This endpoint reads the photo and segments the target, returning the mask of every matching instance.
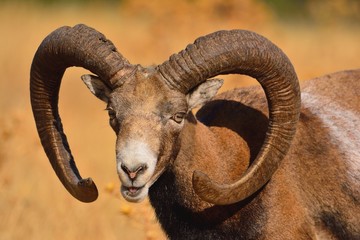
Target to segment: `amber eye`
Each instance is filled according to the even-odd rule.
[[[183,120],[186,114],[185,112],[180,112],[176,113],[170,118],[177,123],[181,123]]]
[[[115,111],[111,110],[112,111],[108,111],[108,116],[109,114],[110,119],[115,119],[116,118],[116,114]]]
[[[109,112],[108,113],[110,120],[117,118],[116,117],[116,113],[113,109],[108,107],[108,108],[105,109]]]

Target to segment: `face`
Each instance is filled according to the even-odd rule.
[[[117,88],[111,91],[101,80],[93,76],[86,75],[82,77],[83,81],[95,95],[107,103],[110,124],[117,136],[116,145],[116,156],[117,172],[122,184],[121,189],[121,193],[126,200],[133,202],[138,202],[142,200],[147,196],[149,188],[176,157],[180,143],[179,142],[179,135],[186,121],[186,117],[189,111],[199,103],[199,98],[205,94],[196,94],[196,90],[190,94],[184,94],[169,88],[165,83],[161,75],[157,73],[155,69],[139,68]],[[216,88],[215,93],[221,85]]]

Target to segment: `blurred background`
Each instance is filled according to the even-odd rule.
[[[44,37],[60,26],[84,23],[103,33],[114,42],[120,52],[132,62],[144,65],[160,64],[172,54],[181,50],[199,36],[222,29],[248,29],[264,35],[280,47],[290,57],[301,81],[336,71],[360,67],[360,0],[179,0],[175,1],[161,0],[144,1],[136,0],[109,0],[105,1],[77,0],[18,0],[0,1],[0,190],[0,240],[27,239],[148,239],[165,239],[148,202],[133,204],[125,202],[119,194],[119,182],[116,174],[114,149],[115,136],[109,126],[104,104],[93,97],[80,80],[81,75],[87,73],[85,69],[71,68],[65,73],[60,95],[60,111],[73,154],[83,177],[92,177],[98,185],[100,196],[96,202],[88,204],[78,202],[67,193],[56,177],[42,149],[36,132],[29,101],[29,72],[33,55]],[[237,76],[226,76],[226,84],[221,90],[255,84],[255,80]]]

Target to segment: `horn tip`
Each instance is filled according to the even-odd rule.
[[[91,178],[87,178],[85,179],[81,179],[78,183],[77,185],[79,189],[78,188],[79,191],[75,194],[74,195],[78,200],[83,202],[88,203],[95,201],[98,197],[98,191],[96,186],[94,182]]]
[[[193,188],[195,192],[201,199],[210,203],[218,204],[217,203],[216,198],[217,200],[219,195],[216,190],[217,188],[208,175],[200,171],[195,170],[193,173],[192,181],[193,185]]]
[[[238,198],[238,194],[231,191],[232,188],[227,185],[221,185],[216,183],[212,181],[210,177],[204,173],[200,171],[194,171],[192,180],[193,184],[193,188],[195,192],[202,200],[215,205],[226,205],[233,204],[244,199]]]

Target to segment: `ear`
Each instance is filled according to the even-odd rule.
[[[197,86],[197,87],[187,94],[187,98],[189,109],[190,110],[196,107],[202,106],[204,104],[213,98],[217,93],[217,92],[223,84],[223,80],[221,79],[210,79],[206,81]]]
[[[101,100],[107,103],[108,103],[109,98],[111,91],[111,90],[99,77],[92,75],[87,74],[87,75],[80,76],[82,80],[91,92],[92,93]]]

